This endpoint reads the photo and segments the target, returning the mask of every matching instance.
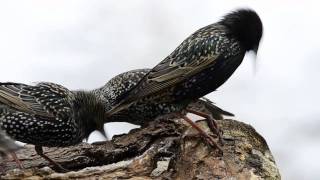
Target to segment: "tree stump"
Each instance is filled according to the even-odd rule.
[[[149,123],[146,127],[132,130],[127,134],[117,135],[110,141],[100,142],[91,144],[85,143],[65,148],[44,148],[44,153],[70,171],[66,173],[57,173],[48,166],[48,162],[43,159],[35,153],[33,146],[27,145],[16,153],[26,169],[20,170],[12,159],[2,162],[2,175],[0,179],[21,179],[25,178],[30,179],[179,179],[183,180],[188,179],[281,179],[277,166],[264,138],[257,133],[251,126],[238,121],[226,119],[217,121],[219,126],[223,131],[223,156],[214,148],[209,146],[199,137],[197,137],[197,132],[182,120],[177,119],[173,120],[159,120]],[[197,121],[198,125],[205,130],[209,132],[206,122],[202,121]]]

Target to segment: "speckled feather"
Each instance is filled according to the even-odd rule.
[[[161,62],[151,70],[127,96],[128,101],[133,101],[164,90],[186,80],[191,77],[209,67],[214,65],[220,58],[228,58],[232,55],[237,55],[241,53],[239,44],[233,39],[229,40],[226,36],[226,34],[221,26],[208,26],[197,31],[179,45],[177,49]]]
[[[116,76],[110,80],[102,87],[93,91],[96,95],[103,99],[106,103],[107,108],[111,109],[111,106],[115,104],[114,103],[118,101],[118,98],[129,91],[134,87],[135,87],[140,80],[149,72],[150,72],[150,69],[135,69],[137,70],[133,70],[122,73]]]
[[[113,104],[117,102],[119,97],[131,90],[151,69],[138,69],[122,73],[116,76],[110,80],[103,86],[93,91],[94,94],[105,102],[105,106],[107,111],[111,109]],[[136,105],[124,110],[105,119],[105,122],[129,122],[133,124],[141,125],[157,116],[159,114],[158,109],[156,109],[150,105],[146,106],[140,105],[142,106]]]
[[[179,104],[153,103],[154,104],[147,103],[149,104],[137,104],[133,105],[128,108],[121,111],[107,118],[105,122],[127,122],[138,125],[143,125],[150,121],[151,121],[160,116],[169,112],[174,109],[180,110],[183,107]],[[137,69],[122,73],[116,76],[109,81],[102,87],[98,89],[94,90],[94,93],[101,98],[106,102],[106,108],[108,111],[111,107],[110,105],[114,104],[121,95],[126,92],[131,90],[131,88],[135,86],[151,69]],[[215,119],[222,119],[222,115],[233,116],[233,114],[225,111],[215,106],[212,102],[207,99],[202,99],[190,104],[190,108],[203,111],[204,103],[210,110],[210,112]]]
[[[214,24],[205,27],[198,30],[185,40],[167,57],[157,65],[148,73],[143,78],[136,86],[126,93],[121,96],[109,112],[109,116],[129,107],[131,104],[152,104],[157,103],[174,104],[184,106],[188,105],[192,100],[197,99],[215,90],[225,82],[233,73],[241,63],[246,52],[252,50],[257,51],[262,34],[262,24],[260,19],[254,11],[246,9],[240,9],[227,15],[220,21]]]
[[[79,91],[72,92],[60,85],[52,83],[40,83],[34,86],[16,83],[0,83],[0,127],[11,137],[16,140],[23,142],[41,146],[65,146],[77,144],[89,136],[90,133],[95,130],[100,130],[103,125],[105,111],[104,104],[93,94],[89,92]]]

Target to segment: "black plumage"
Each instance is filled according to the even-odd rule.
[[[257,52],[263,31],[262,23],[258,15],[253,10],[247,9],[240,9],[228,14],[218,22],[200,29],[194,33],[185,40],[168,56],[143,77],[142,80],[129,91],[119,96],[112,108],[108,113],[111,117],[119,112],[132,106],[139,106],[143,108],[150,106],[159,108],[163,115],[182,111],[193,101],[215,90],[225,82],[233,73],[241,63],[247,50]]]
[[[103,128],[106,110],[105,109],[105,103],[100,100],[96,95],[91,92],[79,91],[70,91],[61,85],[43,82],[33,86],[16,83],[0,83],[0,126],[12,138],[19,141],[35,145],[37,153],[55,165],[62,169],[59,165],[43,154],[42,150],[42,146],[53,147],[61,147],[73,145],[82,142],[82,140],[88,137],[93,130],[98,130],[104,133]]]
[[[95,94],[106,103],[105,105],[107,111],[110,110],[118,98],[119,97],[132,89],[151,69],[145,69],[137,69],[122,73],[109,80],[105,85],[98,89],[94,90],[94,95]],[[146,104],[137,105],[133,105],[126,109],[124,109],[117,113],[107,118],[105,122],[128,122],[133,124],[142,126],[151,121],[155,119],[161,115],[165,114],[164,109],[168,108],[163,106],[164,107],[159,108],[159,105],[155,103],[154,105]],[[196,100],[190,104],[190,108],[195,110],[202,111],[206,111],[203,109],[210,109],[210,113],[212,113],[213,118],[218,119],[223,119],[223,115],[229,116],[233,116],[233,114],[223,110],[216,106],[209,100],[205,98],[200,99]]]
[[[128,122],[137,125],[143,126],[149,122],[159,117],[162,118],[162,115],[169,114],[171,110],[173,113],[176,109],[181,110],[181,106],[184,104],[157,103],[155,102],[153,103],[145,103],[135,104],[114,114],[106,119],[106,122]],[[123,73],[116,76],[109,81],[102,87],[93,91],[96,95],[106,103],[106,109],[110,110],[118,98],[132,89],[151,69],[137,69],[139,70],[134,70]],[[209,100],[205,98],[201,98],[190,102],[186,109],[187,111],[181,111],[179,115],[182,115],[185,120],[186,120],[194,127],[208,140],[211,145],[216,145],[219,149],[219,147],[212,139],[212,138],[205,133],[194,123],[184,115],[189,112],[205,117],[211,130],[217,132],[222,143],[222,141],[218,128],[213,119],[223,119],[223,116],[233,116],[233,114],[223,110],[216,106]]]

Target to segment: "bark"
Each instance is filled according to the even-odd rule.
[[[281,179],[277,166],[264,138],[257,133],[251,126],[236,120],[218,120],[218,125],[223,131],[224,146],[222,146],[223,150],[223,156],[214,148],[209,146],[199,137],[197,137],[197,132],[181,120],[175,120],[167,121],[161,120],[152,122],[146,127],[139,129],[135,129],[126,134],[116,136],[110,141],[100,142],[92,144],[82,143],[78,145],[65,148],[44,148],[45,154],[66,168],[71,172],[63,173],[57,173],[48,166],[48,162],[36,155],[33,146],[27,145],[16,153],[23,164],[24,170],[17,169],[15,162],[11,158],[2,163],[2,168],[3,174],[0,179],[20,179],[24,178],[35,179],[182,179]],[[209,132],[205,121],[197,121],[198,125]]]

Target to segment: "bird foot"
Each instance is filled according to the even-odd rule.
[[[199,116],[204,117],[208,125],[208,126],[212,133],[216,134],[218,136],[219,142],[220,143],[223,145],[224,145],[223,136],[222,138],[223,134],[223,131],[221,130],[216,122],[216,120],[210,116],[210,115],[203,112],[196,111],[192,109],[187,109],[187,111],[191,113]]]
[[[39,155],[48,161],[53,167],[53,168],[56,172],[63,173],[69,172],[71,170],[66,169],[63,167],[58,163],[54,161],[45,155],[44,154],[42,155],[39,154]]]
[[[189,135],[184,135],[183,137],[184,141],[186,139],[193,139],[198,138],[196,139],[200,138],[208,145],[211,147],[216,148],[218,149],[221,154],[223,154],[223,152],[222,147],[218,144],[216,140],[214,140],[212,136],[208,135],[208,137],[201,134],[187,134]]]
[[[210,130],[213,134],[208,134],[214,138],[218,138],[219,143],[222,145],[224,145],[225,144],[223,138],[223,132],[217,125],[215,122],[215,120],[210,118],[206,118],[201,120],[205,120],[207,123]],[[216,125],[214,125],[215,123]]]
[[[186,121],[195,129],[199,132],[199,135],[212,147],[214,147],[217,148],[222,154],[223,152],[222,148],[218,145],[218,144],[213,138],[213,137],[209,135],[203,130],[195,123],[190,119],[187,117],[182,115],[181,117]]]
[[[35,150],[39,156],[40,156],[49,162],[50,164],[54,166],[54,170],[61,173],[69,172],[70,171],[64,168],[59,164],[55,162],[55,161],[50,158],[43,153],[43,150],[41,146],[35,146]]]
[[[54,169],[56,172],[63,173],[69,172],[70,170],[63,168],[60,164],[56,163],[51,165],[55,166],[54,167]]]
[[[12,152],[10,153],[12,157],[16,163],[19,168],[20,169],[24,169],[24,167],[21,162],[17,156],[15,152]]]

